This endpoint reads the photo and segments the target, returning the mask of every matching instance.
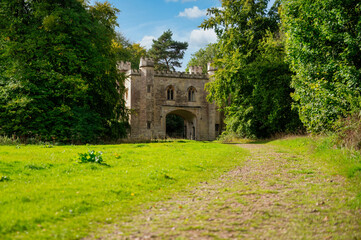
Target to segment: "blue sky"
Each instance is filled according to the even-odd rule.
[[[108,0],[108,2],[121,11],[118,15],[118,22],[119,26],[118,31],[122,32],[124,36],[132,42],[139,43],[148,49],[152,43],[152,39],[157,38],[165,31],[169,29],[173,32],[173,39],[180,41],[185,41],[190,44],[183,60],[183,67],[177,70],[183,71],[192,54],[209,43],[217,42],[217,38],[215,34],[212,30],[204,31],[198,27],[206,17],[205,13],[207,8],[216,7],[221,7],[221,0]],[[271,5],[275,0],[271,0]]]

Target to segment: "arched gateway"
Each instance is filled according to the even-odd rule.
[[[131,70],[131,63],[119,63],[119,70],[127,74],[127,79],[125,83],[126,93],[125,95],[126,105],[132,112],[130,119],[131,132],[129,137],[133,139],[154,139],[172,137],[167,135],[167,130],[166,126],[167,118],[171,115],[175,115],[183,118],[183,137],[187,139],[202,140],[214,140],[220,133],[223,124],[221,115],[214,104],[210,104],[206,99],[207,93],[204,88],[214,70],[209,65],[208,70],[208,74],[202,74],[202,69],[199,67],[191,67],[190,73],[170,72],[169,71],[159,72],[154,71],[154,65],[152,60],[148,59],[141,59],[139,70]]]
[[[197,122],[197,118],[195,114],[190,111],[183,109],[177,109],[168,113],[166,116],[167,117],[170,115],[174,115],[179,116],[182,120],[183,121],[182,128],[184,129],[181,129],[182,135],[181,133],[182,138],[196,140],[197,138],[196,130],[198,129]],[[172,135],[168,133],[168,130],[166,125],[166,136],[175,137],[173,138],[178,138],[181,136],[179,135]]]

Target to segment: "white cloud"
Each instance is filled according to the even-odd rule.
[[[182,12],[180,12],[178,16],[180,17],[193,18],[197,18],[201,17],[206,16],[207,10],[202,10],[200,9],[196,6],[192,7],[194,8],[187,8]]]
[[[190,37],[189,43],[190,47],[198,48],[203,47],[210,43],[214,43],[217,42],[217,36],[214,30],[212,29],[205,30],[201,29],[196,29],[191,32]]]
[[[144,47],[148,50],[150,49],[153,43],[153,39],[157,39],[153,36],[144,36],[142,40],[140,41],[140,45]]]

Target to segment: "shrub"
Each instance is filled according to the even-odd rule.
[[[20,144],[20,139],[14,136],[13,137],[9,137],[5,135],[0,135],[0,145],[15,145]]]
[[[106,164],[103,162],[102,153],[101,151],[97,152],[93,150],[92,150],[87,153],[78,153],[79,157],[75,159],[80,161],[78,162],[80,163],[91,163]]]
[[[354,149],[359,150],[361,150],[361,112],[359,113],[355,113],[346,118],[341,119],[338,123],[336,129],[337,136],[337,140],[339,144],[345,147]]]

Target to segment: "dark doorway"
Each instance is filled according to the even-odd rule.
[[[175,138],[185,138],[184,133],[185,129],[184,120],[183,118],[177,115],[173,114],[168,114],[166,118],[166,134],[168,137]]]

